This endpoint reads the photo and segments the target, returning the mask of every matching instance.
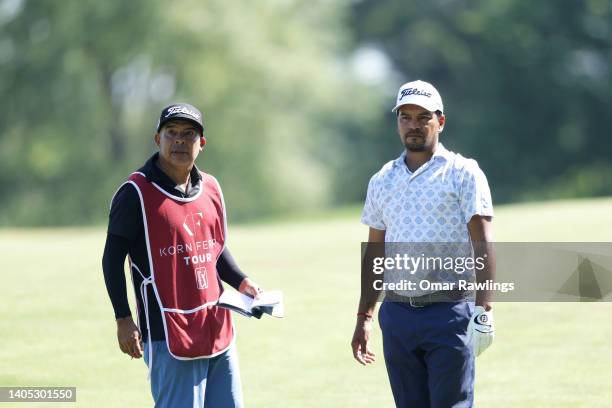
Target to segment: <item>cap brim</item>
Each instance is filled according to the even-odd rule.
[[[192,123],[197,126],[197,127],[203,134],[203,126],[195,120],[191,116],[184,114],[179,113],[162,121],[158,124],[157,131],[159,132],[163,125],[171,121],[176,120],[183,120],[188,121]]]
[[[421,100],[420,99],[416,99],[416,100],[407,101],[396,105],[392,110],[391,112],[395,113],[401,106],[408,105],[415,105],[420,106],[427,110],[431,112],[434,112],[440,110],[442,113],[443,111],[440,107],[435,104],[429,103],[431,102],[427,99]]]

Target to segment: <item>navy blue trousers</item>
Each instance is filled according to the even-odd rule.
[[[396,406],[400,408],[473,408],[473,395],[475,368],[473,351],[467,344],[467,327],[474,308],[473,302],[460,302],[438,303],[419,308],[415,308],[406,303],[390,302],[383,302],[379,311],[379,321],[383,336],[384,358]]]

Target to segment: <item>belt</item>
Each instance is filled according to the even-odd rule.
[[[468,299],[472,297],[473,293],[472,291],[453,290],[449,291],[440,291],[416,297],[408,297],[395,294],[390,295],[388,292],[385,297],[388,300],[395,302],[400,302],[409,304],[412,308],[420,308],[434,304],[459,301]]]

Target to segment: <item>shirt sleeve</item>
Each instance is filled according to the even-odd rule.
[[[225,247],[219,257],[217,261],[217,270],[220,278],[234,288],[238,290],[241,283],[242,283],[243,279],[247,277],[241,270],[238,266],[231,253],[230,252],[228,247]]]
[[[104,279],[107,291],[112,304],[116,319],[126,317],[132,315],[129,307],[124,270],[124,262],[130,245],[128,240],[119,236],[107,234],[106,242],[103,255],[102,264]]]
[[[122,237],[132,242],[136,240],[139,234],[144,232],[144,227],[140,199],[136,190],[131,184],[126,183],[119,189],[113,198],[109,215],[108,233],[117,236]]]
[[[124,267],[125,260],[130,248],[144,229],[138,194],[131,184],[127,183],[120,188],[112,199],[105,247],[102,262],[105,285],[115,313],[115,318],[121,318],[131,315],[128,301]]]
[[[379,204],[378,198],[380,194],[379,184],[376,175],[371,178],[369,183],[364,207],[362,213],[361,222],[366,225],[379,230],[386,230],[386,226],[383,219],[382,210]]]
[[[464,176],[461,184],[460,197],[460,205],[465,224],[468,223],[474,215],[487,216],[493,216],[493,209],[491,195],[488,183],[485,175],[475,161],[471,160],[465,169]]]

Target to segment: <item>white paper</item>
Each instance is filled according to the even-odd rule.
[[[218,303],[221,307],[228,307],[233,310],[248,315],[252,313],[253,309],[261,306],[268,307],[272,307],[272,316],[281,318],[284,316],[283,297],[282,291],[277,290],[264,292],[260,294],[257,300],[248,296],[232,290],[225,290],[220,297]]]

